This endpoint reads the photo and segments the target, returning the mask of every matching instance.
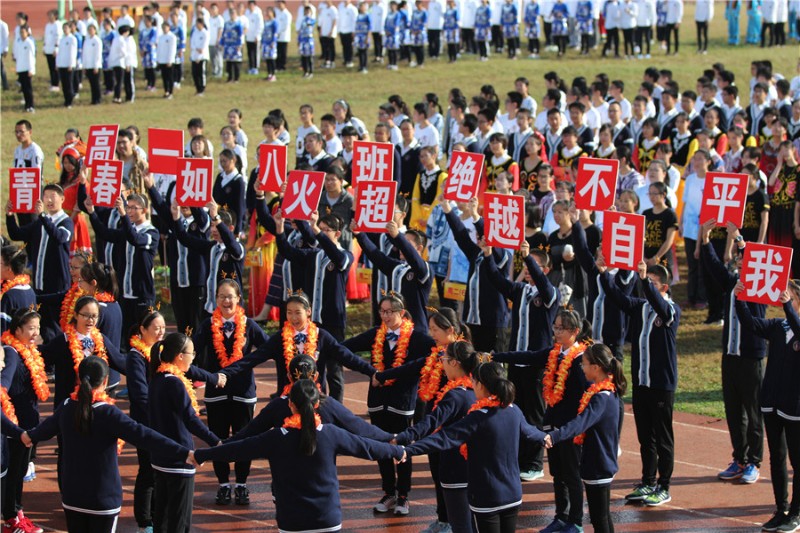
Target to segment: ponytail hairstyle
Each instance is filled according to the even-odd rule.
[[[308,456],[313,455],[316,450],[317,440],[316,433],[315,408],[318,404],[319,400],[319,393],[315,381],[308,379],[302,379],[295,382],[292,387],[290,393],[290,400],[300,416],[301,422],[299,450],[301,454]]]
[[[101,386],[107,378],[109,373],[109,369],[108,365],[102,358],[94,356],[88,356],[79,364],[78,371],[79,383],[77,393],[77,400],[78,404],[75,414],[75,427],[79,434],[88,435],[91,433],[91,428],[93,416],[93,411],[92,407],[93,399],[93,390]]]
[[[447,357],[449,357],[458,362],[467,375],[471,375],[475,369],[478,363],[478,355],[471,343],[467,341],[457,341],[448,345],[446,352]]]
[[[316,361],[310,356],[304,354],[300,354],[291,359],[289,366],[289,374],[293,379],[293,381],[308,380],[314,380],[317,373]]]
[[[584,360],[590,364],[594,364],[600,367],[606,374],[611,376],[616,387],[617,394],[620,398],[624,396],[627,389],[627,382],[622,364],[619,360],[615,358],[611,350],[605,344],[594,344],[586,349],[583,355]]]
[[[571,331],[580,330],[576,336],[576,342],[580,343],[587,342],[591,343],[591,337],[592,333],[591,328],[591,323],[584,319],[575,311],[571,309],[563,308],[558,311],[556,317],[561,319],[562,327]]]
[[[35,310],[31,308],[22,308],[17,310],[13,315],[8,329],[12,334],[16,334],[17,330],[25,326],[33,319],[41,319],[41,315]]]
[[[129,337],[135,335],[141,335],[141,329],[147,329],[154,320],[159,317],[164,318],[160,311],[155,309],[149,309],[143,314],[141,316],[139,320],[130,327],[132,328],[128,331]]]
[[[2,247],[0,254],[4,265],[8,266],[15,275],[20,275],[24,273],[27,263],[27,254],[25,248],[13,244],[9,244]]]
[[[438,96],[434,93],[425,93],[425,99],[428,105],[428,106],[432,106],[437,110],[439,114],[442,114],[442,108],[439,102]]]
[[[155,374],[158,368],[162,362],[167,363],[171,363],[176,359],[178,355],[182,353],[187,343],[191,338],[183,333],[177,332],[167,334],[164,339],[154,344],[151,349],[150,368],[151,375]]]
[[[493,361],[477,365],[472,373],[474,381],[483,385],[491,395],[496,396],[500,402],[501,406],[505,408],[513,402],[515,398],[515,388],[513,383],[506,378],[506,373],[502,364]]]
[[[92,262],[84,265],[81,269],[80,274],[82,280],[89,283],[93,281],[97,281],[97,291],[110,294],[116,299],[118,291],[117,277],[113,266],[97,262]]]
[[[97,305],[99,310],[99,304],[97,300],[92,296],[85,295],[80,297],[76,302],[74,306],[73,312],[73,316],[70,322],[74,325],[77,320],[76,318],[80,310],[81,310],[88,305],[93,304]]]
[[[438,309],[432,309],[428,319],[433,321],[441,330],[446,330],[452,327],[456,336],[460,336],[467,341],[472,341],[471,334],[468,326],[460,321],[456,313],[453,309],[446,307],[442,307]]]

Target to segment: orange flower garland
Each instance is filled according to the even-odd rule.
[[[295,414],[287,418],[286,417],[282,426],[284,428],[301,429],[302,426],[300,414]],[[321,423],[321,416],[315,413],[314,417],[315,421],[315,427],[318,427]]]
[[[488,408],[492,408],[501,406],[501,402],[497,397],[493,395],[486,398],[481,399],[475,402],[470,408],[467,414],[477,410]],[[468,451],[467,444],[465,443],[460,446],[460,452],[466,461],[468,458]]]
[[[189,397],[196,416],[200,417],[200,409],[197,401],[196,394],[191,382],[177,366],[171,363],[162,362],[157,369],[156,373],[169,373],[181,380]]]
[[[399,336],[395,348],[395,356],[392,364],[392,368],[396,368],[404,364],[406,358],[411,335],[413,333],[414,323],[409,319],[403,319],[401,323]],[[372,350],[372,366],[379,372],[385,371],[385,367],[383,351],[383,346],[388,328],[383,323],[377,331]],[[391,379],[384,382],[384,386],[390,386],[394,384],[396,380]]]
[[[71,355],[73,359],[76,385],[78,380],[78,366],[85,357],[83,348],[74,325],[69,323],[64,330]],[[97,328],[91,328],[88,335],[94,342],[93,354],[101,358],[108,363],[103,337]]]
[[[584,412],[584,411],[595,394],[601,391],[616,391],[616,387],[611,376],[609,376],[606,380],[592,384],[584,393],[580,401],[578,409],[578,415]],[[585,433],[583,433],[574,437],[573,442],[579,445],[583,444],[585,439]]]
[[[92,390],[92,404],[100,402],[109,404],[110,405],[115,405],[115,400],[109,397],[107,393],[103,390]],[[118,455],[121,454],[124,444],[124,439],[118,439],[117,444],[117,451]],[[78,386],[76,389],[70,396],[73,401],[78,401]]]
[[[22,285],[30,285],[30,276],[25,274],[20,274],[9,280],[4,281],[0,287],[0,298],[9,290],[14,287]]]
[[[229,356],[224,343],[225,336],[223,330],[223,324],[224,320],[221,311],[218,307],[211,316],[212,344],[215,350],[221,368],[225,368],[243,358],[243,350],[246,340],[246,321],[247,319],[243,307],[237,306],[233,319],[235,326],[233,334],[234,342],[232,352]]]
[[[586,345],[582,343],[574,344],[567,352],[559,365],[558,358],[561,351],[561,344],[556,344],[550,352],[547,363],[543,379],[543,395],[546,402],[547,406],[552,407],[559,403],[563,398],[567,378],[573,362],[578,357],[585,351]]]
[[[116,301],[113,295],[109,293],[105,292],[95,292],[94,297],[98,302],[109,303]]]
[[[294,382],[287,384],[283,389],[281,393],[281,397],[288,397],[289,395]],[[319,391],[321,392],[321,386],[319,382],[318,381],[315,383]],[[290,378],[291,380],[291,375]]]
[[[41,401],[46,401],[50,395],[44,363],[39,351],[34,345],[27,345],[18,339],[9,331],[5,331],[0,338],[3,343],[15,349],[24,362],[30,374],[32,388],[37,398]]]
[[[62,331],[66,331],[67,326],[74,316],[74,310],[75,304],[80,297],[84,295],[83,291],[79,287],[77,283],[74,283],[67,291],[62,302],[60,314],[60,324]]]
[[[296,331],[287,320],[281,332],[282,338],[287,376],[290,372],[289,368],[291,360],[298,354],[297,346],[294,341]],[[304,344],[304,354],[308,355],[316,361],[317,357],[316,355],[318,338],[318,327],[312,322],[307,322],[307,338]]]
[[[17,424],[18,420],[16,415],[14,406],[10,399],[6,387],[0,387],[0,404],[2,407],[2,411],[5,416],[15,424]]]
[[[151,358],[150,351],[153,345],[145,343],[140,335],[137,334],[130,337],[129,342],[131,348],[136,349],[149,364]]]
[[[463,387],[470,390],[473,388],[471,375],[466,375],[456,379],[448,381],[437,394],[434,403],[433,410],[437,407],[440,402],[448,392],[456,388]]]
[[[434,346],[426,360],[420,374],[418,394],[419,398],[426,402],[432,400],[440,388],[441,378],[443,371],[443,365],[438,356],[448,347],[446,346]]]

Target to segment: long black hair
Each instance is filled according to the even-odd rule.
[[[92,262],[84,265],[81,269],[80,274],[82,280],[88,282],[97,281],[97,291],[110,294],[116,299],[118,292],[117,276],[112,266],[97,262]]]
[[[13,315],[8,330],[14,335],[18,329],[25,326],[29,322],[34,319],[41,319],[41,315],[33,308],[22,308],[17,310]]]
[[[91,433],[91,428],[93,416],[93,411],[92,407],[93,399],[93,390],[101,386],[108,376],[109,370],[108,364],[101,357],[89,356],[82,360],[78,368],[78,373],[79,383],[77,393],[77,400],[78,404],[75,414],[75,427],[79,434],[87,435]]]
[[[586,349],[583,355],[584,360],[590,364],[598,365],[606,374],[611,375],[616,388],[617,396],[623,397],[627,389],[627,382],[622,363],[616,359],[610,349],[605,344],[594,344]]]
[[[183,333],[178,332],[174,332],[165,336],[163,340],[156,343],[151,347],[150,370],[151,374],[155,374],[158,368],[162,362],[172,363],[178,355],[182,353],[185,348],[187,343],[192,339]]]
[[[480,363],[472,372],[472,376],[475,382],[482,384],[492,396],[496,396],[500,402],[502,407],[506,407],[515,401],[515,387],[513,383],[507,379],[505,370],[502,364],[495,362]]]
[[[99,303],[93,296],[85,295],[79,298],[75,303],[73,311],[74,311],[71,323],[75,324],[77,320],[77,316],[82,309],[86,306],[92,304],[97,306],[99,312]]]
[[[459,364],[467,375],[471,375],[478,363],[478,356],[472,344],[468,341],[459,340],[449,344],[446,350],[446,355],[459,363]]]
[[[0,256],[2,257],[3,264],[7,265],[16,276],[24,273],[27,263],[27,254],[25,248],[12,244],[8,244],[3,246],[0,252]]]
[[[580,330],[576,336],[576,342],[582,343],[583,342],[591,341],[592,330],[591,323],[584,319],[574,310],[564,308],[559,310],[557,313],[556,318],[561,318],[562,327],[568,331]]]
[[[318,404],[319,400],[319,393],[315,381],[308,379],[302,379],[295,382],[292,387],[290,393],[290,399],[301,419],[300,440],[299,450],[304,455],[310,456],[314,454],[316,450],[316,433],[315,408]]]
[[[453,309],[446,307],[440,307],[442,308],[430,310],[429,320],[431,320],[441,329],[446,330],[452,327],[456,335],[461,336],[467,341],[471,341],[471,333],[468,326],[459,320],[457,313]]]

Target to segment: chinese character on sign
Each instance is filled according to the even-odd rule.
[[[748,243],[744,253],[741,272],[741,278],[746,288],[737,296],[741,300],[762,303],[769,305],[781,305],[779,299],[781,293],[787,288],[790,272],[793,249],[786,247],[753,243]]]
[[[602,244],[604,257],[608,268],[619,268],[627,270],[637,270],[638,264],[643,258],[644,249],[645,217],[642,215],[622,213],[615,211],[605,211],[603,215],[604,219],[604,228],[608,229],[604,234],[604,238]]]
[[[259,156],[259,190],[270,192],[280,192],[287,170],[287,145],[268,145],[264,144],[259,146],[258,150]]]
[[[520,196],[485,193],[484,198],[486,204],[484,214],[486,221],[486,242],[488,246],[517,249],[524,239],[524,198]]]
[[[9,190],[9,198],[12,204],[12,212],[19,213],[33,213],[37,202],[40,198],[41,184],[41,176],[39,168],[9,168],[10,181]]]
[[[369,180],[373,181],[377,180],[386,181],[393,179],[393,149],[392,144],[366,141],[355,141],[353,145],[352,176],[352,185],[357,188],[363,180]]]
[[[86,155],[86,166],[92,168],[97,160],[112,160],[115,152],[119,126],[117,125],[92,125],[89,130]]]
[[[282,213],[284,218],[296,220],[310,220],[311,213],[318,208],[320,196],[322,192],[325,173],[313,171],[291,171],[287,179],[287,186],[286,191],[282,205]]]
[[[598,210],[604,210],[610,208],[614,203],[617,184],[619,161],[606,159],[592,158],[580,158],[576,182],[576,192],[575,201],[577,209]]]
[[[184,132],[181,130],[173,130],[153,128],[148,128],[148,162],[150,172],[171,175],[176,175],[178,166],[178,158],[182,157],[184,147],[183,138]]]
[[[178,158],[178,173],[176,181],[175,197],[178,204],[183,207],[203,207],[211,201],[212,193],[213,159],[185,158]]]
[[[358,190],[356,212],[357,230],[365,232],[386,232],[386,226],[392,219],[394,213],[397,182],[393,181],[366,180],[360,182]]]
[[[711,219],[715,220],[717,226],[724,226],[729,222],[740,228],[743,224],[749,177],[745,174],[736,174],[709,172],[706,176],[700,216],[700,221],[704,222]]]
[[[477,154],[466,152],[454,152],[450,160],[449,171],[445,186],[444,197],[447,200],[466,202],[477,195],[484,162],[484,158],[483,154]]]
[[[95,206],[104,207],[113,207],[121,192],[121,186],[123,170],[123,162],[111,160],[95,160],[90,183],[90,198]]]

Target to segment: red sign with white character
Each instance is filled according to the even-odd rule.
[[[638,263],[643,260],[644,249],[645,219],[643,215],[624,213],[616,211],[605,211],[603,215],[604,230],[604,236],[602,244],[602,250],[606,265],[610,269],[617,268],[636,271],[638,267]]]
[[[485,237],[487,245],[494,247],[517,249],[525,238],[524,198],[520,196],[491,193],[485,193],[484,198],[484,216],[486,220]]]
[[[184,207],[203,207],[212,200],[212,186],[214,160],[207,158],[178,158],[178,172],[176,180],[175,198],[178,205]]]
[[[749,301],[778,306],[782,305],[779,300],[781,293],[787,289],[793,252],[792,248],[764,244],[748,243],[744,252],[741,271],[741,280],[746,288],[737,296],[740,300]]]
[[[448,177],[445,184],[444,199],[449,200],[463,202],[467,202],[472,198],[477,196],[484,163],[484,155],[467,152],[453,152],[450,161],[448,173]]]
[[[387,181],[375,180],[365,180],[360,182],[357,195],[355,215],[357,223],[357,231],[366,232],[386,232],[386,226],[393,218],[398,183],[392,180]]]
[[[617,184],[619,161],[613,159],[591,158],[580,158],[576,180],[575,195],[576,208],[599,211],[608,209],[614,204]]]
[[[311,213],[318,209],[319,202],[323,188],[325,173],[314,171],[295,171],[290,172],[287,179],[287,185],[285,195],[282,204],[282,214],[284,218],[295,220],[310,220]]]
[[[114,160],[103,160],[95,159],[91,180],[89,184],[89,190],[91,201],[95,206],[104,207],[114,207],[116,200],[120,196],[123,173],[123,162]]]
[[[152,128],[148,128],[148,157],[149,169],[151,173],[156,173],[172,175],[177,175],[178,159],[184,155],[184,134],[183,130],[175,130]]]
[[[354,141],[353,147],[352,172],[352,187],[358,187],[362,181],[366,180],[375,181],[388,181],[393,179],[394,148],[391,144],[385,143],[366,141]]]
[[[258,190],[269,192],[280,192],[282,186],[286,176],[287,168],[287,145],[268,145],[264,144],[258,146],[259,167]]]
[[[724,226],[730,221],[737,227],[741,227],[743,223],[746,200],[748,192],[749,176],[745,174],[722,173],[716,172],[708,172],[705,181],[703,198],[701,207],[700,218],[701,224],[714,218],[717,226]]]
[[[35,212],[36,203],[40,199],[41,187],[41,176],[39,168],[9,168],[10,181],[9,190],[9,196],[12,206],[12,212],[17,213],[31,213]]]
[[[89,128],[86,153],[86,163],[87,167],[92,168],[97,160],[112,160],[114,156],[119,129],[119,125],[94,125]]]

